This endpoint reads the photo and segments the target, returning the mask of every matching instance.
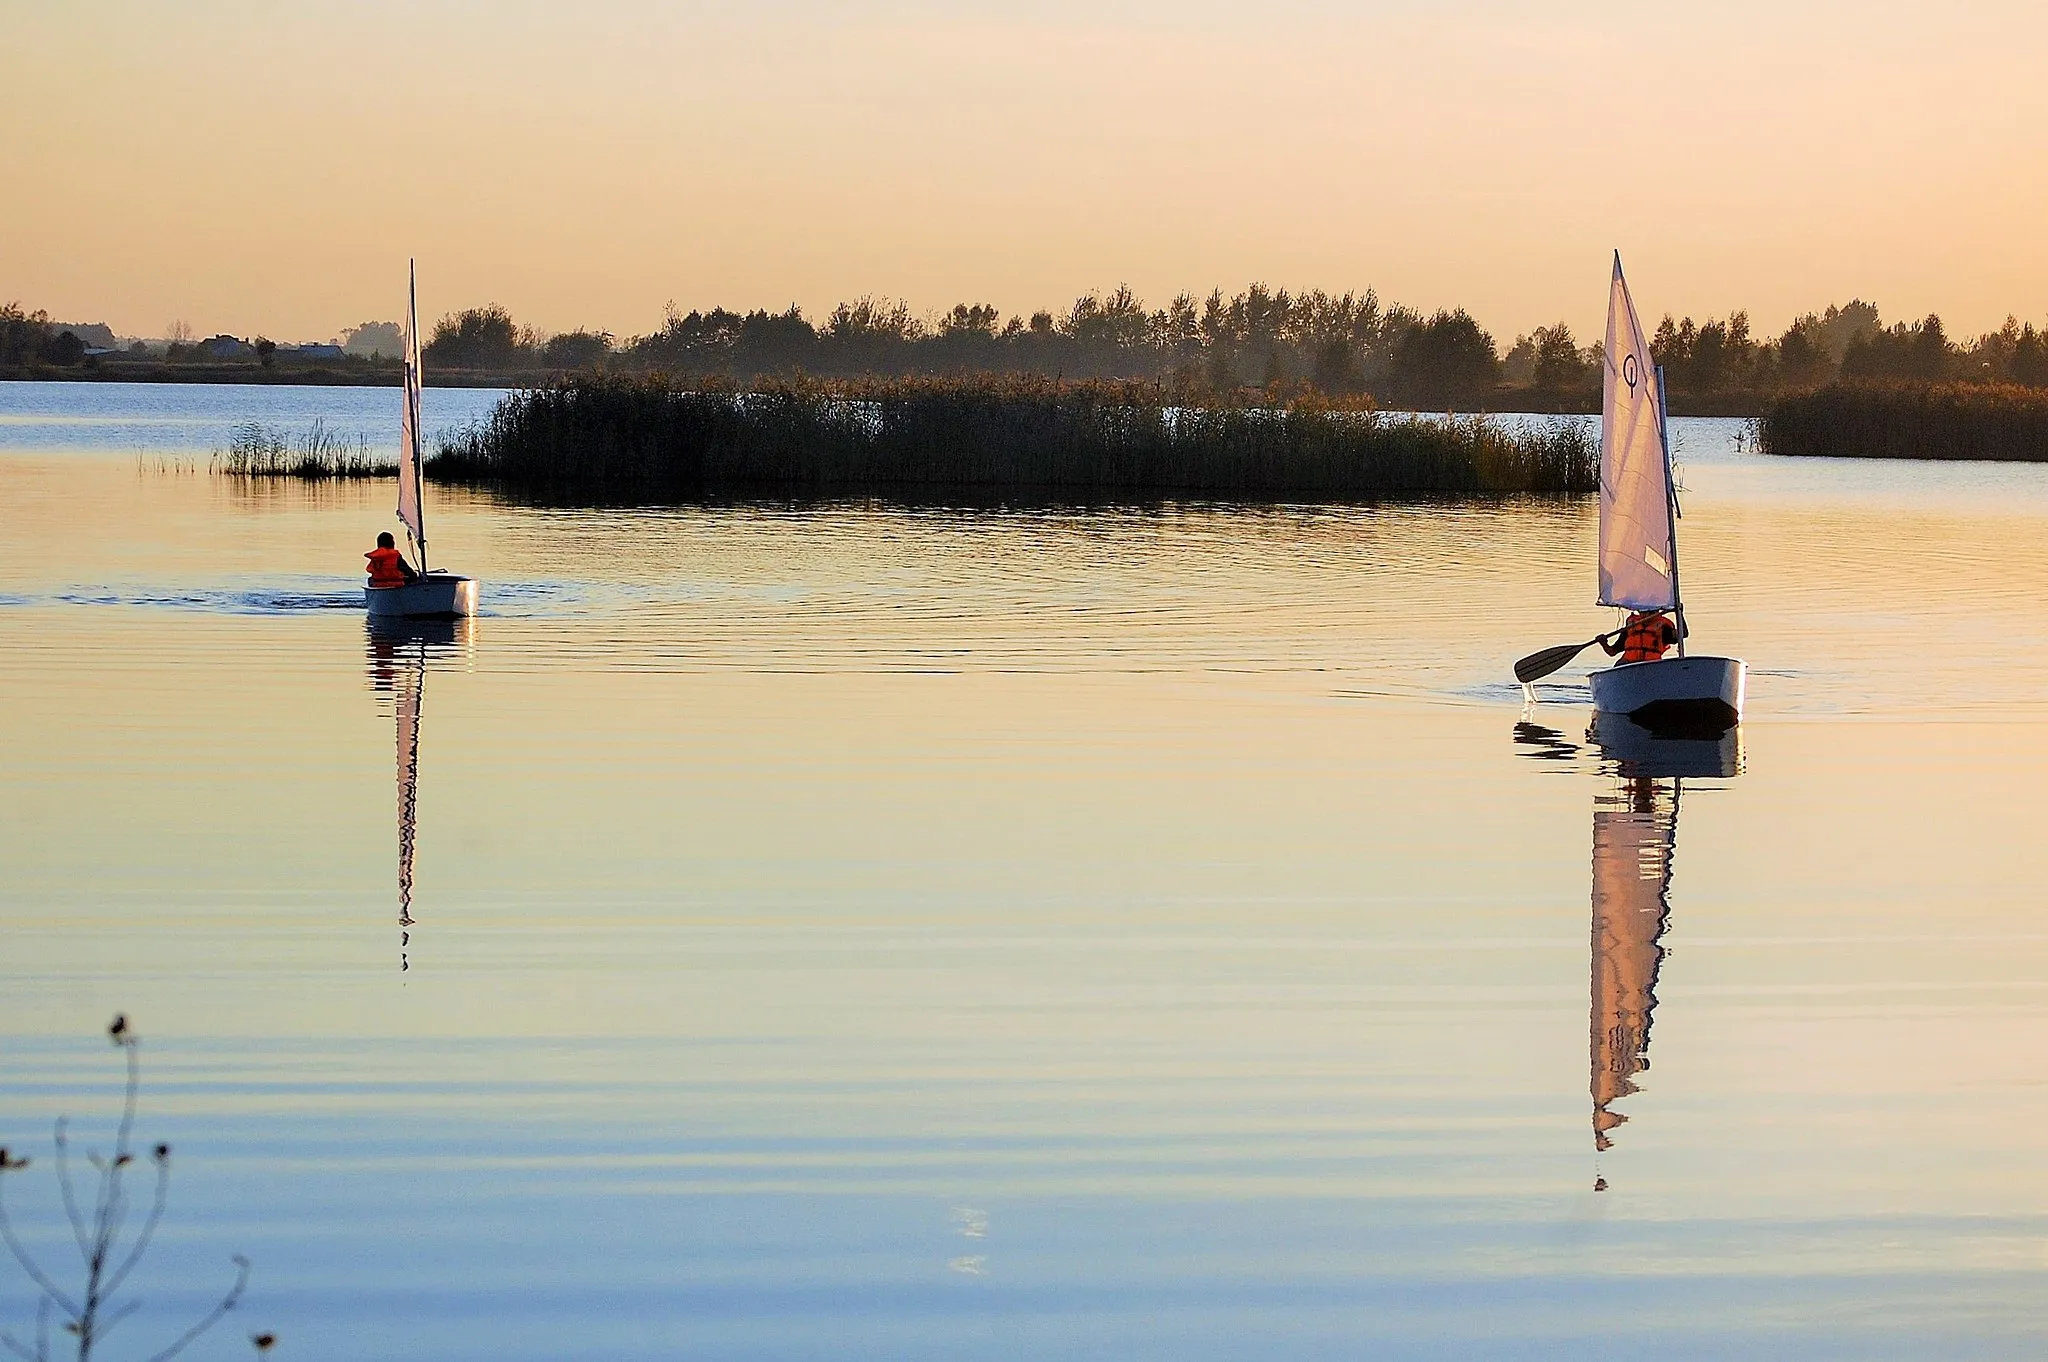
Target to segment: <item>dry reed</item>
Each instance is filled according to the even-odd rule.
[[[359,433],[353,439],[330,432],[318,417],[306,430],[294,433],[252,422],[236,427],[227,451],[216,451],[210,464],[214,473],[245,478],[354,479],[395,476],[396,462],[373,452],[366,436]]]
[[[1080,497],[1174,496],[1259,501],[1590,492],[1597,484],[1597,448],[1579,424],[1514,429],[1483,418],[1421,418],[1315,398],[1273,403],[1188,398],[1148,382],[1067,382],[1031,377],[890,380],[831,386],[803,380],[738,388],[715,383],[595,376],[512,394],[480,425],[445,442],[431,469],[438,478],[486,483],[554,499],[610,499],[761,491],[800,496],[933,490],[1028,492]]]
[[[1757,447],[1766,455],[1953,460],[2048,461],[2048,390],[2010,385],[1950,383],[1842,383],[1772,401],[1757,424]]]

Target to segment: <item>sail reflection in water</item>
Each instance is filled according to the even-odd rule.
[[[1634,1077],[1649,1067],[1648,1047],[1656,999],[1654,990],[1664,956],[1660,942],[1669,914],[1668,898],[1679,794],[1677,779],[1667,785],[1646,777],[1622,778],[1618,790],[1596,797],[1593,815],[1591,1018],[1591,1088],[1596,1149],[1610,1148],[1608,1133],[1628,1119],[1611,1104],[1638,1091]]]
[[[1712,738],[1685,739],[1660,737],[1619,715],[1599,714],[1589,734],[1616,783],[1595,797],[1593,812],[1590,1039],[1592,1118],[1596,1150],[1611,1148],[1609,1133],[1629,1119],[1612,1105],[1639,1090],[1634,1078],[1647,1069],[1657,984],[1665,953],[1661,941],[1666,928],[1683,782],[1688,777],[1732,778],[1742,767],[1741,734],[1739,726]]]
[[[420,735],[424,685],[430,655],[467,650],[471,642],[471,619],[425,620],[369,617],[367,628],[369,675],[374,692],[392,695],[396,726],[396,803],[398,838],[397,882],[401,972],[409,970],[414,882],[414,856],[417,832]]]
[[[1593,796],[1590,1048],[1592,1120],[1596,1152],[1612,1148],[1610,1133],[1629,1119],[1613,1104],[1639,1091],[1635,1078],[1647,1070],[1657,985],[1662,967],[1683,782],[1688,778],[1729,779],[1740,773],[1744,759],[1740,725],[1710,737],[1679,738],[1660,735],[1620,715],[1599,713],[1587,735],[1607,785]],[[1583,749],[1560,732],[1525,718],[1515,726],[1514,739],[1533,759],[1576,764]],[[1595,1191],[1606,1190],[1606,1180],[1596,1176]]]

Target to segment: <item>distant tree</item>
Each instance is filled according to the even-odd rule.
[[[277,346],[274,342],[265,337],[259,335],[254,343],[254,347],[261,366],[265,368],[272,367]]]
[[[820,354],[827,368],[844,373],[903,373],[913,368],[911,343],[925,334],[923,323],[909,311],[907,303],[866,296],[838,304],[828,318],[820,337]]]
[[[1395,346],[1388,375],[1394,396],[1421,409],[1440,410],[1485,403],[1499,380],[1499,362],[1492,338],[1462,309],[1438,312],[1427,320],[1409,327]]]
[[[2008,361],[2008,377],[2012,382],[2037,387],[2048,386],[2048,342],[2029,322],[2019,333]]]
[[[84,361],[86,345],[73,331],[67,329],[46,337],[41,347],[39,357],[45,363],[59,367],[73,367]]]
[[[865,295],[856,300],[840,303],[830,315],[825,328],[825,336],[841,343],[906,341],[922,334],[923,326],[901,299],[894,302]]]
[[[2008,381],[2010,377],[2010,358],[2020,336],[2021,327],[2016,317],[2009,315],[1998,330],[1982,334],[1968,347],[1957,344],[1954,369],[1958,378],[1997,382]]]
[[[518,367],[528,360],[531,336],[521,331],[505,308],[493,304],[445,316],[435,325],[432,338],[423,351],[423,362],[432,367],[462,369],[509,369]]]
[[[342,348],[349,355],[367,358],[379,357],[394,360],[402,355],[404,342],[402,326],[396,322],[365,322],[343,331],[341,338]]]
[[[1919,323],[1898,325],[1856,336],[1849,345],[1842,366],[1843,375],[1850,378],[1937,381],[1951,376],[1956,357],[1938,315],[1931,315]]]
[[[1593,385],[1596,378],[1595,370],[1583,355],[1567,324],[1560,322],[1552,327],[1539,327],[1530,339],[1533,356],[1530,380],[1536,389],[1547,394],[1562,394],[1579,391]]]
[[[932,368],[948,373],[986,372],[1008,367],[1002,360],[1002,341],[998,336],[1000,313],[993,305],[961,303],[937,318],[931,328],[927,347]]]
[[[1104,299],[1090,292],[1077,299],[1060,325],[1060,331],[1085,347],[1127,351],[1140,348],[1147,343],[1151,317],[1127,285],[1121,285]]]
[[[1183,291],[1176,295],[1167,307],[1153,314],[1150,325],[1153,343],[1172,359],[1185,360],[1198,353],[1201,341],[1200,319],[1193,296]]]
[[[815,363],[819,342],[818,332],[793,304],[779,314],[757,309],[743,316],[733,334],[730,351],[734,368],[743,373],[793,374],[808,368]]]
[[[1330,338],[1316,346],[1312,353],[1310,379],[1318,390],[1327,393],[1348,393],[1360,387],[1360,376],[1353,347],[1348,338]]]
[[[30,313],[24,311],[18,302],[0,303],[0,365],[20,365],[41,357],[44,347],[51,338],[48,314],[41,311]]]
[[[1294,352],[1294,369],[1306,373],[1319,390],[1330,393],[1358,392],[1385,369],[1388,315],[1373,291],[1335,295],[1316,290],[1296,295],[1278,334],[1280,341]]]
[[[1535,359],[1535,341],[1527,334],[1520,334],[1501,358],[1501,369],[1503,381],[1518,386],[1532,385],[1534,381]]]
[[[1845,305],[1830,304],[1824,313],[1808,313],[1794,320],[1775,344],[1775,383],[1782,388],[1803,388],[1817,386],[1835,378],[1840,372],[1851,344],[1880,330],[1879,308],[1858,298]]]
[[[1798,388],[1818,386],[1834,376],[1836,366],[1819,335],[1817,326],[1807,324],[1816,320],[1810,315],[1806,318],[1794,322],[1776,343],[1776,378],[1780,386]]]
[[[934,328],[935,334],[941,337],[982,336],[994,337],[1000,314],[994,306],[986,304],[969,305],[964,303],[955,305],[953,309],[939,318]]]
[[[610,356],[613,338],[609,332],[580,330],[551,336],[539,349],[540,363],[549,368],[568,370],[587,369],[601,364]]]

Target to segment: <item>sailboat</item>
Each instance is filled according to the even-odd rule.
[[[398,474],[397,518],[404,525],[420,576],[405,585],[387,587],[365,586],[365,603],[370,616],[384,618],[455,618],[475,615],[478,588],[474,579],[429,567],[423,517],[423,460],[421,414],[421,356],[416,299],[416,273],[409,261],[408,307],[403,368],[404,387]]]
[[[1604,360],[1600,497],[1599,570],[1600,604],[1636,611],[1673,611],[1678,629],[1677,655],[1652,661],[1624,662],[1592,672],[1589,680],[1596,710],[1626,716],[1654,728],[1726,728],[1740,721],[1745,698],[1747,668],[1739,658],[1688,655],[1677,546],[1678,503],[1673,479],[1662,369],[1652,364],[1649,344],[1633,305],[1617,251],[1614,258]]]

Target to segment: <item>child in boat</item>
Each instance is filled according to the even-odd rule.
[[[1679,642],[1679,631],[1669,616],[1660,611],[1637,611],[1630,614],[1622,629],[1615,634],[1602,636],[1599,641],[1603,650],[1611,657],[1619,654],[1621,663],[1629,663],[1660,660],[1667,650]]]
[[[365,554],[368,563],[369,587],[379,589],[407,586],[417,580],[418,574],[406,561],[396,548],[393,535],[387,531],[378,535],[376,548]]]

